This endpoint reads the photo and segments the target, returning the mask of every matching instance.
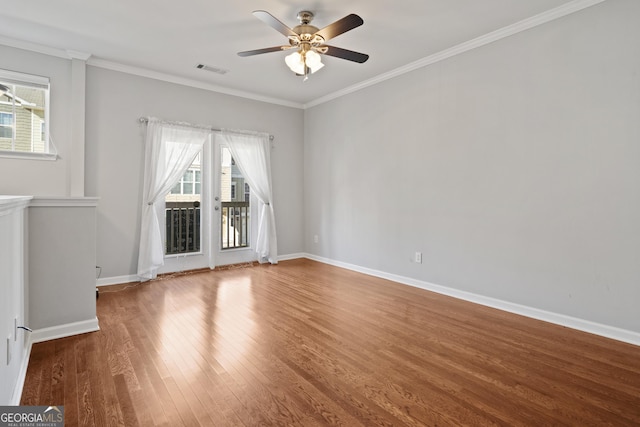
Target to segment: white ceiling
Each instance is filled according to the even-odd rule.
[[[559,10],[587,0],[406,0],[395,3],[382,0],[319,0],[307,1],[280,0],[269,2],[250,0],[221,1],[217,0],[115,0],[103,1],[81,0],[6,0],[0,10],[0,43],[21,47],[25,42],[65,51],[69,50],[92,54],[88,63],[114,69],[147,70],[172,79],[212,88],[220,87],[226,90],[300,106],[352,87],[463,43],[542,13],[555,14]],[[364,25],[331,40],[328,44],[369,54],[370,58],[364,65],[327,56],[322,59],[326,66],[304,82],[287,68],[284,62],[286,51],[241,58],[236,52],[286,44],[285,37],[253,16],[251,11],[263,8],[290,27],[297,25],[296,14],[301,10],[311,10],[315,15],[313,25],[321,28],[351,13],[356,13],[364,19]],[[194,68],[198,62],[230,71],[222,76]]]

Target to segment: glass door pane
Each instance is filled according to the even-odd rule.
[[[220,250],[226,250],[250,247],[251,216],[249,186],[245,184],[245,179],[236,164],[229,150],[226,146],[221,146],[220,157]]]
[[[165,242],[165,255],[172,255],[201,252],[201,203],[202,199],[201,190],[202,186],[201,179],[201,154],[199,154],[180,180],[165,197]]]

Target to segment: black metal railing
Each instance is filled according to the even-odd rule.
[[[221,202],[222,215],[220,236],[221,240],[221,250],[247,247],[250,246],[250,213],[249,202]]]
[[[166,255],[200,252],[201,238],[200,215],[200,202],[167,202],[165,211],[166,225],[166,246],[165,251]]]
[[[201,252],[201,211],[199,202],[166,202],[165,217],[166,225],[166,240],[165,255],[171,255]],[[250,247],[250,209],[249,202],[221,202],[220,247],[223,250]]]

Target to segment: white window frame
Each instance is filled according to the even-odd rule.
[[[44,107],[44,134],[45,152],[32,152],[8,150],[0,150],[0,157],[39,160],[57,160],[57,153],[54,146],[50,142],[50,131],[49,127],[50,119],[50,81],[48,77],[34,75],[7,70],[0,69],[0,83],[7,85],[15,85],[43,89],[45,94]],[[13,111],[14,131],[12,137],[16,139],[15,128],[16,115]]]

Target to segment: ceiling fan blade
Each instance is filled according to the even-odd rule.
[[[277,46],[273,47],[265,48],[253,50],[240,52],[237,53],[239,56],[244,57],[267,53],[281,51],[289,49],[290,49],[294,46]]]
[[[322,36],[324,39],[326,41],[337,36],[353,29],[363,24],[364,22],[361,17],[355,14],[351,14],[319,30],[316,34]]]
[[[297,34],[290,28],[284,24],[268,12],[263,10],[257,10],[252,12],[254,16],[287,37],[292,36],[297,36]]]
[[[359,63],[364,63],[369,59],[369,55],[345,49],[332,46],[325,45],[321,46],[327,50],[323,52],[326,56],[327,55],[351,61]]]

